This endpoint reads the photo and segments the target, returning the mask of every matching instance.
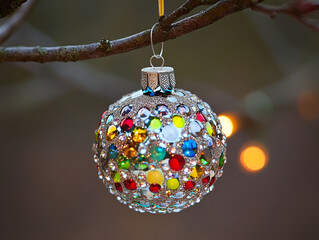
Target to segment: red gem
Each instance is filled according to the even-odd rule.
[[[115,187],[119,192],[123,192],[123,189],[120,183],[115,183]]]
[[[128,131],[132,129],[134,125],[133,122],[134,121],[130,118],[125,118],[127,119],[123,119],[120,125],[121,129],[124,131]]]
[[[130,190],[135,190],[137,187],[136,182],[132,179],[127,179],[129,180],[125,180],[124,183],[125,187]]]
[[[169,162],[170,168],[175,171],[180,171],[184,166],[185,162],[184,158],[180,155],[174,155],[170,158]]]
[[[104,112],[101,117],[99,124],[99,127],[101,125],[101,121],[106,115],[109,111],[108,110]]]
[[[206,118],[205,117],[202,113],[198,112],[196,114],[197,119],[201,122],[206,122]]]
[[[184,185],[184,189],[187,190],[192,190],[194,188],[195,184],[195,182],[191,181],[187,181]]]
[[[158,193],[161,189],[161,186],[158,184],[154,183],[150,185],[149,190],[154,193]]]
[[[210,182],[209,185],[209,186],[213,185],[216,179],[217,178],[213,177]]]
[[[202,179],[203,186],[204,185],[205,185],[209,182],[210,178],[209,176]]]

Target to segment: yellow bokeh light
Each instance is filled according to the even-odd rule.
[[[231,117],[226,115],[219,115],[218,117],[222,126],[222,130],[223,132],[226,136],[227,137],[231,136],[234,130],[234,125],[233,121]]]
[[[260,144],[255,143],[251,143],[253,144],[246,145],[242,150],[240,154],[240,162],[242,166],[246,171],[253,172],[259,171],[265,167],[267,163],[268,159],[268,154],[266,148]]]

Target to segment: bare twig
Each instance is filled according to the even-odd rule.
[[[192,10],[201,5],[211,5],[216,3],[220,0],[188,0],[182,5],[166,17],[162,17],[159,22],[162,29],[166,31],[168,31],[171,29],[171,25],[177,20],[181,17],[191,12]]]
[[[253,4],[251,8],[252,10],[261,12],[268,15],[269,17],[274,18],[279,14],[282,14],[290,16],[294,18],[298,21],[307,26],[313,29],[314,31],[319,32],[319,23],[303,15],[319,10],[319,4],[308,2],[301,0],[299,1],[293,2],[293,4],[289,4],[281,6],[276,7],[272,6],[258,5]]]
[[[14,32],[23,22],[28,15],[31,11],[35,5],[36,1],[37,0],[29,0],[27,3],[23,4],[21,8],[10,18],[0,27],[0,44],[3,44]]]
[[[290,15],[306,25],[311,27],[318,32],[318,26],[309,19],[304,17],[304,14],[317,10],[317,5],[307,3],[300,5],[300,1],[304,2],[303,0],[299,0],[298,4],[275,8],[257,5],[253,0],[187,0],[184,4],[167,17],[161,17],[159,26],[154,29],[153,42],[156,43],[173,39],[201,28],[209,25],[228,15],[242,10],[248,8],[265,13],[272,17],[278,13]],[[71,61],[77,61],[108,56],[127,52],[150,45],[150,29],[128,37],[116,40],[110,41],[103,39],[99,42],[89,44],[51,47],[42,47],[38,46],[32,47],[14,47],[0,48],[0,62],[22,62],[31,61],[43,63],[47,62],[60,61],[66,62]],[[186,18],[176,22],[179,18],[187,14],[200,5],[211,5],[205,10]],[[264,0],[257,0],[258,4]]]
[[[0,62],[22,62],[31,61],[43,63],[46,62],[61,61],[65,62],[72,61],[77,61],[101,57],[128,52],[140,48],[150,45],[150,37],[149,39],[150,30],[147,30],[128,37],[116,40],[110,41],[102,39],[100,42],[82,45],[61,46],[55,47],[42,47],[38,46],[34,47],[14,47],[0,48]],[[230,14],[244,9],[250,7],[251,3],[251,0],[222,0],[199,13],[191,16],[173,24],[172,25],[170,31],[166,32],[157,27],[154,30],[153,43],[170,40],[211,24],[220,19]]]

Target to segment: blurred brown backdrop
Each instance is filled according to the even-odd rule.
[[[166,43],[164,54],[167,65],[174,66],[177,79],[177,87],[190,90],[209,103],[217,113],[230,112],[240,117],[241,123],[238,131],[228,139],[228,160],[223,177],[216,183],[215,190],[196,205],[177,214],[155,215],[137,213],[120,204],[104,187],[98,178],[91,149],[94,138],[93,134],[101,115],[107,106],[128,92],[139,88],[140,69],[148,65],[151,49],[147,48],[120,55],[76,63],[26,64],[0,63],[0,222],[0,239],[165,239],[319,239],[318,222],[319,123],[318,119],[319,63],[319,34],[282,15],[271,21],[267,16],[247,11],[229,16],[210,26]],[[16,33],[5,45],[56,45],[89,43],[104,38],[110,40],[126,36],[151,27],[157,19],[157,1],[142,0],[138,1],[67,1],[58,0],[54,1],[40,1],[25,24]],[[260,141],[268,150],[269,162],[263,170],[252,174],[244,171],[239,162],[240,149],[247,141]],[[184,1],[166,1],[166,13],[170,12]]]

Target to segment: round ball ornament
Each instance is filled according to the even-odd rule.
[[[175,79],[173,67],[149,67],[142,69],[141,83],[142,89],[124,96],[120,100],[109,106],[108,110],[103,113],[99,126],[96,132],[96,141],[94,145],[94,160],[98,169],[98,174],[111,194],[115,195],[120,202],[139,212],[160,213],[178,212],[199,202],[208,193],[213,190],[215,181],[222,176],[224,164],[226,163],[226,138],[222,131],[218,118],[209,105],[190,92],[180,89],[175,89]]]

